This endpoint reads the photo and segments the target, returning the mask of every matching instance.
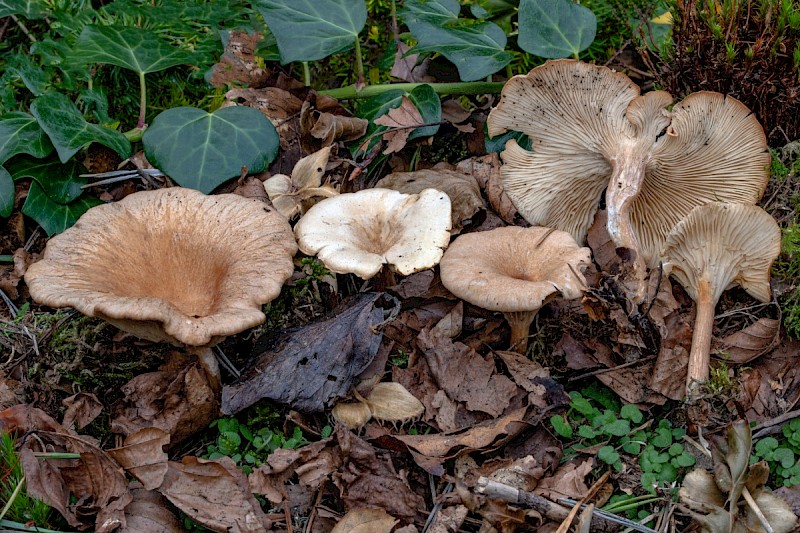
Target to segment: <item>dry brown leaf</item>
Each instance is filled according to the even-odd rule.
[[[474,176],[485,193],[491,207],[503,221],[509,224],[513,224],[517,213],[512,201],[505,192],[500,173],[501,163],[499,157],[495,152],[484,156],[470,158],[457,163],[457,170]]]
[[[616,244],[612,241],[607,229],[607,214],[606,210],[598,210],[595,214],[594,220],[587,233],[587,244],[592,250],[594,259],[602,271],[613,275],[619,271],[622,260],[618,255],[616,251]]]
[[[320,199],[337,195],[338,191],[329,185],[321,186],[322,180],[330,154],[331,147],[329,146],[301,159],[295,166],[290,177],[283,174],[278,174],[267,179],[263,184],[263,188],[276,209],[286,217],[290,219],[297,215],[302,214]]]
[[[391,173],[375,183],[375,188],[387,188],[408,194],[417,194],[428,188],[436,189],[447,194],[451,201],[452,227],[456,230],[461,228],[463,222],[470,219],[480,210],[485,208],[478,184],[473,176],[451,170],[433,169],[426,169],[413,172]]]
[[[368,124],[367,120],[352,117],[340,106],[336,100],[329,97],[321,96],[311,91],[302,105],[300,113],[300,141],[303,149],[307,154],[311,154],[338,141],[351,141],[362,137],[366,131]]]
[[[0,372],[0,411],[1,411],[11,406],[22,403],[25,399],[24,386],[20,382],[8,377],[2,372]]]
[[[462,124],[470,118],[471,113],[463,107],[459,101],[454,99],[448,99],[442,102],[442,120],[450,122],[457,130],[466,133],[471,133],[475,132],[475,127],[471,124]]]
[[[257,65],[254,53],[258,43],[263,37],[258,31],[252,34],[239,30],[232,30],[227,35],[227,41],[224,52],[219,62],[213,66],[209,82],[216,87],[222,87],[226,85],[241,84],[247,86],[260,86],[266,83],[270,73]]]
[[[406,145],[409,135],[413,132],[415,128],[424,125],[425,122],[419,111],[412,101],[408,97],[402,96],[401,105],[395,108],[391,109],[384,115],[374,120],[374,124],[386,126],[390,129],[383,134],[383,139],[388,143],[387,147],[382,153],[389,154],[400,151]]]
[[[714,351],[719,358],[723,358],[727,362],[737,364],[745,364],[763,355],[776,347],[780,340],[780,320],[768,318],[760,318],[754,323],[739,331],[725,337],[717,342]]]
[[[516,352],[508,351],[494,351],[496,355],[502,359],[516,384],[529,393],[528,398],[528,403],[542,409],[569,405],[571,399],[562,386],[551,378],[548,370],[527,357]]]
[[[589,489],[584,480],[588,474],[592,471],[593,457],[582,461],[575,459],[561,465],[553,475],[542,479],[536,488],[535,493],[556,502],[561,498],[570,498],[575,500],[579,500],[585,496]]]
[[[394,63],[390,72],[390,76],[412,83],[425,83],[435,81],[434,77],[428,75],[428,68],[431,62],[429,58],[424,59],[421,64],[417,65],[419,54],[407,54],[411,47],[404,43],[398,41]]]
[[[134,500],[125,507],[126,526],[120,529],[119,533],[180,533],[186,531],[182,523],[172,512],[166,499],[157,492],[144,489],[138,483],[132,482],[130,488]]]
[[[653,367],[650,379],[648,384],[649,388],[672,400],[679,400],[683,398],[685,392],[686,376],[692,339],[693,327],[688,318],[677,311],[668,317],[665,323],[668,334],[666,338],[662,338],[659,354]]]
[[[0,270],[0,289],[7,294],[10,299],[15,300],[19,297],[17,287],[20,281],[23,277],[32,259],[31,255],[23,248],[18,248],[13,255],[13,264],[9,266],[3,266]]]
[[[793,408],[800,400],[800,367],[797,363],[797,355],[800,351],[800,341],[792,339],[786,339],[778,348],[756,360],[748,369],[742,372],[739,378],[741,384],[742,396],[739,400],[746,411],[747,419],[760,423],[783,414]]]
[[[298,153],[299,159],[300,141],[300,121],[299,117],[303,102],[286,90],[273,87],[268,87],[261,89],[232,89],[226,93],[226,99],[231,103],[240,102],[247,106],[257,109],[267,117],[275,127],[280,137],[280,144],[282,151],[290,151],[294,148]]]
[[[236,188],[231,192],[245,198],[256,199],[268,204],[269,200],[267,193],[264,188],[263,182],[255,176],[245,176],[244,178],[237,181]]]
[[[168,456],[164,449],[170,442],[169,434],[158,428],[144,428],[132,434],[125,439],[122,447],[108,450],[108,454],[119,464],[132,475],[148,490],[154,490],[161,485],[168,469]]]
[[[91,422],[102,412],[103,406],[93,393],[84,393],[82,392],[62,400],[62,404],[66,409],[62,422],[62,426],[71,430],[74,429],[80,430]]]
[[[431,524],[427,531],[430,533],[449,533],[459,531],[466,518],[469,511],[467,507],[463,505],[457,505],[441,509],[435,516],[434,520]]]
[[[358,508],[350,511],[341,519],[330,533],[390,533],[394,527],[400,522],[381,509],[371,508]]]
[[[188,362],[185,355],[172,352],[168,361],[159,371],[138,375],[121,388],[125,396],[115,407],[111,426],[113,432],[129,435],[143,428],[157,427],[170,434],[172,446],[205,427],[218,416],[219,409],[217,396],[205,373],[196,362]]]
[[[260,505],[251,492],[246,476],[239,470],[231,458],[225,456],[215,460],[205,460],[194,457],[184,457],[181,463],[169,462],[169,468],[163,484],[158,490],[162,494],[173,504],[195,521],[214,531],[234,533],[243,532],[262,532],[270,529],[271,524],[261,509]]]

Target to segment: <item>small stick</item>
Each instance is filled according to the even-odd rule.
[[[753,428],[754,432],[753,435],[753,439],[758,438],[768,433],[767,429],[791,420],[800,416],[800,410],[793,410],[795,411],[790,411],[772,419],[772,420],[759,424]]]

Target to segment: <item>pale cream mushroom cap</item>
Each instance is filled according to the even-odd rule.
[[[484,309],[508,313],[539,310],[552,296],[559,294],[567,299],[573,299],[581,296],[585,281],[582,272],[591,262],[591,251],[585,247],[580,247],[568,233],[544,227],[524,228],[511,226],[461,235],[450,245],[440,263],[442,284],[457,297]]]
[[[301,252],[310,255],[315,255],[333,272],[342,274],[351,273],[367,280],[379,272],[385,263],[401,274],[405,275],[436,266],[450,240],[451,210],[449,197],[443,192],[429,188],[417,194],[404,194],[394,190],[373,188],[324,199],[312,207],[295,226],[295,232]]]
[[[261,306],[277,297],[284,282],[294,271],[292,259],[297,249],[290,226],[284,217],[257,200],[229,194],[207,196],[197,191],[183,188],[170,188],[132,194],[118,202],[92,208],[72,227],[48,242],[42,260],[30,266],[24,278],[35,302],[52,307],[73,307],[85,315],[99,317],[141,338],[190,346],[212,346],[226,337],[262,323],[265,319]]]
[[[532,139],[532,151],[526,151],[510,140],[502,156],[504,164],[501,170],[505,189],[522,216],[531,224],[553,227],[569,232],[579,243],[583,243],[604,188],[609,209],[609,232],[617,245],[638,248],[646,264],[655,266],[667,232],[695,206],[718,200],[753,204],[760,198],[768,180],[769,155],[763,130],[752,113],[734,98],[707,92],[690,95],[668,112],[672,97],[664,91],[654,91],[640,96],[638,87],[625,75],[607,68],[567,59],[548,62],[525,75],[515,76],[504,87],[499,105],[491,112],[487,122],[491,137],[512,130],[522,131]]]
[[[712,302],[716,303],[724,291],[732,285],[740,286],[755,298],[763,302],[770,301],[770,267],[780,253],[781,235],[779,227],[773,218],[760,207],[747,204],[732,204],[715,202],[694,208],[667,236],[663,253],[666,271],[682,285],[696,302],[701,279],[706,279],[710,282]]]

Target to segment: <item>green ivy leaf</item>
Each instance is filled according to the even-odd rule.
[[[21,15],[25,18],[30,19],[37,19],[42,18],[47,14],[46,7],[42,2],[34,0],[0,0],[0,18],[7,17],[13,15]]]
[[[521,0],[518,14],[519,28],[518,45],[524,50],[532,54],[545,58],[577,57],[578,53],[589,47],[595,38],[597,21],[591,10],[569,0]]]
[[[433,51],[441,53],[456,66],[463,81],[472,81],[481,79],[500,70],[511,61],[512,55],[505,51],[507,41],[505,33],[499,26],[491,22],[470,23],[458,18],[461,6],[457,0],[407,0],[400,14],[418,44],[412,51],[421,53]]]
[[[106,63],[122,67],[140,74],[155,72],[177,65],[191,63],[194,57],[192,53],[176,48],[149,31],[130,27],[88,25],[82,31],[74,47],[70,58],[72,62],[83,64],[98,63]]]
[[[641,443],[637,442],[628,442],[622,446],[623,451],[631,455],[638,455],[641,451],[642,447]]]
[[[672,437],[672,433],[668,429],[660,428],[660,427],[656,430],[656,434],[651,441],[654,446],[660,448],[667,448],[673,443]]]
[[[597,409],[592,406],[590,402],[586,399],[581,397],[573,399],[570,405],[571,407],[587,417],[590,418],[597,413]]]
[[[680,455],[675,458],[678,467],[684,467],[684,468],[693,466],[696,462],[696,458],[690,454],[684,452]]]
[[[123,158],[127,158],[131,151],[130,143],[123,134],[115,130],[87,122],[80,111],[70,99],[61,93],[49,93],[35,99],[30,106],[31,112],[38,121],[41,127],[47,134],[55,147],[60,159],[63,163],[70,159],[80,148],[92,142],[96,142],[114,150]]]
[[[635,405],[631,404],[627,404],[622,406],[620,413],[621,417],[629,420],[635,424],[639,424],[644,420],[644,416],[640,409]]]
[[[13,209],[15,196],[15,189],[13,179],[10,173],[0,164],[0,217],[6,218],[10,215]]]
[[[486,152],[489,153],[496,152],[498,154],[504,150],[507,142],[512,138],[516,140],[520,147],[526,150],[531,150],[531,142],[529,137],[523,133],[511,130],[501,135],[494,137],[489,137],[486,124],[484,124],[484,140]]]
[[[555,415],[550,418],[550,421],[555,431],[561,436],[567,438],[571,438],[573,434],[572,428],[566,420],[560,415]]]
[[[263,172],[278,153],[279,137],[273,125],[262,113],[250,107],[240,106],[222,108],[212,113],[196,108],[188,107],[173,108],[159,114],[143,135],[144,150],[149,161],[159,168],[182,186],[199,190],[207,194],[225,181],[240,175],[243,165],[251,173]]]
[[[257,0],[253,3],[263,17],[276,40],[283,64],[298,61],[314,61],[353,47],[357,38],[367,19],[367,10],[364,0]]]
[[[597,455],[598,459],[599,459],[607,464],[612,465],[620,461],[620,456],[613,446],[604,446],[597,450]]]
[[[0,116],[0,164],[17,154],[29,154],[38,158],[46,157],[53,149],[53,145],[35,118],[27,113],[19,112],[15,112]]]
[[[388,129],[387,125],[375,125],[374,120],[386,114],[392,109],[401,106],[403,96],[407,97],[417,107],[423,120],[427,123],[435,123],[441,121],[441,102],[438,96],[430,85],[425,84],[415,87],[410,93],[399,89],[391,90],[371,98],[363,103],[356,114],[357,117],[369,120],[369,124],[363,139],[368,140],[366,146],[362,143],[355,145],[354,155],[362,155],[368,153],[374,145],[380,141],[380,134]],[[414,129],[409,136],[408,140],[434,135],[439,129],[439,125],[421,127]]]
[[[54,159],[44,160],[26,156],[21,156],[14,159],[7,164],[7,168],[15,181],[27,178],[35,180],[49,198],[53,201],[60,204],[66,204],[78,198],[83,192],[81,186],[87,184],[88,180],[79,176],[85,169],[81,164],[73,160],[68,161],[65,165]]]
[[[92,207],[102,204],[99,200],[87,195],[83,195],[71,203],[61,204],[55,202],[47,196],[37,182],[33,181],[28,192],[28,196],[22,209],[23,214],[33,219],[44,229],[49,237],[62,232],[73,225],[82,214]]]

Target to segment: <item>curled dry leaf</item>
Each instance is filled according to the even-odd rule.
[[[144,489],[138,483],[134,482],[129,486],[134,500],[125,507],[126,526],[120,529],[119,533],[180,533],[186,531],[182,523],[169,508],[169,502],[157,492]]]
[[[311,91],[303,104],[300,113],[301,144],[306,153],[311,154],[338,141],[351,141],[362,137],[365,133],[369,123],[367,120],[348,116],[345,111],[336,100],[329,97],[320,96]]]
[[[19,248],[13,254],[13,264],[9,266],[0,267],[0,289],[7,294],[10,299],[15,300],[19,297],[17,286],[24,275],[32,259],[31,255],[23,248]]]
[[[493,153],[483,156],[470,158],[457,163],[457,170],[475,177],[480,186],[484,191],[491,207],[503,221],[513,225],[517,212],[514,204],[505,192],[500,173],[501,163],[497,153]]]
[[[122,447],[108,450],[108,454],[121,466],[132,475],[148,490],[155,489],[161,485],[168,469],[168,456],[164,449],[170,442],[170,435],[159,428],[144,428],[128,436],[124,441]]]
[[[480,210],[485,208],[478,184],[473,176],[456,171],[440,169],[426,169],[413,172],[400,172],[390,174],[380,180],[375,184],[375,188],[387,188],[408,194],[417,194],[428,188],[437,189],[447,194],[451,203],[452,228],[461,228],[463,222],[471,218]]]
[[[386,114],[374,120],[375,124],[389,127],[390,129],[384,133],[382,137],[389,144],[383,153],[388,154],[400,151],[406,145],[409,136],[416,128],[425,124],[425,122],[419,110],[407,96],[402,96],[401,104],[397,107],[389,110]]]
[[[572,460],[560,466],[552,476],[541,479],[534,493],[556,502],[559,498],[568,498],[579,500],[586,495],[589,489],[584,480],[592,470],[593,458],[582,460]]]
[[[349,511],[337,524],[330,533],[390,533],[394,527],[400,522],[381,509],[371,508],[360,508]]]
[[[398,42],[395,56],[395,60],[390,73],[391,76],[412,83],[425,83],[435,81],[434,77],[428,75],[428,68],[431,62],[429,58],[424,59],[421,64],[417,64],[419,58],[419,54],[407,54],[411,47],[402,42]]]
[[[261,86],[265,84],[269,76],[269,72],[259,67],[256,61],[254,52],[262,36],[258,31],[252,34],[239,30],[233,30],[227,33],[227,41],[224,52],[219,62],[212,67],[209,82],[216,87],[222,87],[228,85],[240,84],[248,86]]]
[[[754,323],[737,332],[720,339],[715,350],[718,354],[723,354],[726,361],[737,364],[745,364],[765,354],[775,348],[780,340],[780,320],[763,317],[759,319]]]
[[[470,118],[471,113],[463,107],[459,101],[454,99],[448,99],[442,102],[442,119],[451,123],[455,128],[464,133],[471,133],[475,132],[475,127],[471,124],[465,122]]]
[[[62,426],[71,430],[74,428],[79,430],[86,426],[102,412],[103,406],[102,404],[93,393],[84,393],[82,392],[62,400],[62,404],[66,409],[62,422]]]
[[[247,479],[230,457],[225,456],[215,460],[209,461],[194,457],[184,457],[181,463],[171,462],[163,484],[158,490],[173,504],[195,521],[214,531],[234,533],[239,532],[259,532],[271,530],[271,523],[261,509],[260,505],[251,492]]]
[[[331,147],[329,146],[299,160],[293,169],[291,177],[280,174],[271,177],[264,182],[263,186],[273,205],[281,214],[290,219],[299,214],[303,214],[309,208],[320,199],[337,195],[338,191],[330,185],[321,186],[322,180],[330,154]]]

